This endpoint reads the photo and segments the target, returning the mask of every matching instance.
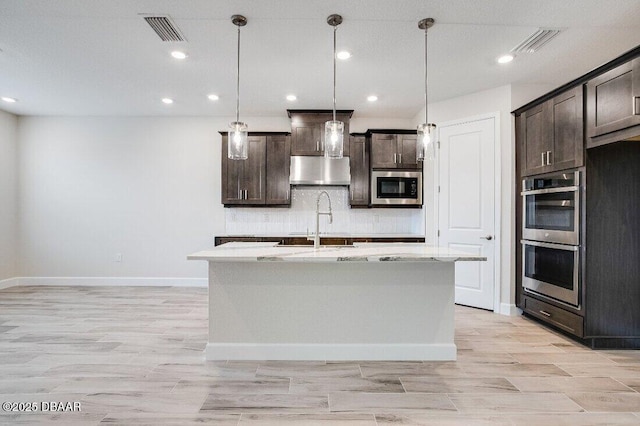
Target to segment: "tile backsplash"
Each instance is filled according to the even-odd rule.
[[[292,200],[290,208],[225,208],[226,235],[280,234],[315,232],[315,215],[317,195],[324,189],[330,195],[333,214],[333,223],[329,225],[327,216],[320,216],[320,233],[378,234],[413,234],[424,235],[424,209],[373,208],[369,209],[350,209],[348,201],[348,187],[310,187],[298,186],[292,188],[291,194]],[[324,195],[320,202],[321,212],[328,211],[328,203]]]

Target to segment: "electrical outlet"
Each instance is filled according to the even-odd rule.
[[[122,253],[116,253],[114,256],[114,262],[122,262],[122,258],[123,259]]]

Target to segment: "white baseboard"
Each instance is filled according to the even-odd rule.
[[[12,278],[8,279],[0,280],[0,290],[19,285],[19,279],[17,278]]]
[[[18,281],[20,285],[40,285],[63,286],[151,286],[194,287],[208,287],[208,282],[207,278],[177,278],[155,277],[22,277],[13,279]]]
[[[511,316],[518,316],[522,314],[522,310],[520,309],[514,304],[501,303],[500,306],[500,312],[498,312],[502,315]]]
[[[456,344],[288,344],[234,343],[208,343],[205,350],[206,360],[295,360],[318,361],[348,361],[352,360],[367,361],[447,361],[456,360]]]

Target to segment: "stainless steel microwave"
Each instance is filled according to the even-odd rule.
[[[422,172],[414,171],[373,171],[371,177],[371,205],[402,205],[409,206],[422,205],[423,194]]]

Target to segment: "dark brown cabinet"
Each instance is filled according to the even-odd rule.
[[[351,180],[349,191],[349,202],[351,206],[367,207],[370,202],[370,183],[369,150],[366,138],[364,134],[350,135],[350,158]]]
[[[621,65],[601,75],[590,80],[587,84],[587,125],[588,147],[595,146],[628,138],[625,132],[630,132],[629,128],[640,125],[640,57]],[[632,134],[637,136],[639,132],[635,130]]]
[[[324,110],[287,110],[288,114],[291,119],[291,155],[298,155],[317,156],[324,155],[324,141],[325,123],[333,119],[333,115],[332,111]],[[340,110],[336,112],[336,120],[344,122],[344,147],[343,156],[349,156],[349,121],[353,111],[349,110]]]
[[[573,336],[592,348],[640,349],[640,312],[637,308],[640,298],[640,241],[637,237],[640,232],[640,181],[640,113],[640,46],[562,87],[516,110],[516,167],[520,174],[515,185],[515,198],[521,200],[522,176],[533,175],[543,178],[553,176],[546,173],[572,169],[580,171],[580,246],[577,250],[579,286],[579,301],[576,307],[550,297],[523,291],[522,280],[524,259],[521,244],[524,215],[522,201],[516,202],[516,227],[514,232],[516,248],[516,303],[526,314]]]
[[[289,189],[289,153],[290,147],[289,136],[284,134],[250,133],[248,139],[248,160],[231,160],[227,158],[227,133],[222,133],[221,195],[222,203],[226,206],[277,205],[290,204]]]
[[[371,141],[371,168],[376,169],[419,169],[423,166],[416,158],[417,133],[413,131],[403,131],[390,131],[384,132],[372,131],[370,130],[368,134]]]
[[[271,135],[266,137],[266,197],[265,204],[270,205],[289,205],[291,201],[290,196],[290,183],[289,185],[291,140],[290,136],[284,135]]]
[[[521,176],[526,176],[578,167],[584,165],[583,120],[583,90],[581,85],[531,108],[523,112],[518,118],[518,133],[517,137],[521,146],[520,151]]]
[[[370,237],[332,236],[330,237],[321,237],[320,241],[321,245],[350,245],[356,243],[425,243],[425,237]],[[261,236],[253,236],[249,237],[243,236],[216,236],[214,240],[215,246],[231,242],[269,242],[278,243],[282,245],[313,245],[313,239],[310,240],[305,237],[277,236],[271,236],[267,237]]]

